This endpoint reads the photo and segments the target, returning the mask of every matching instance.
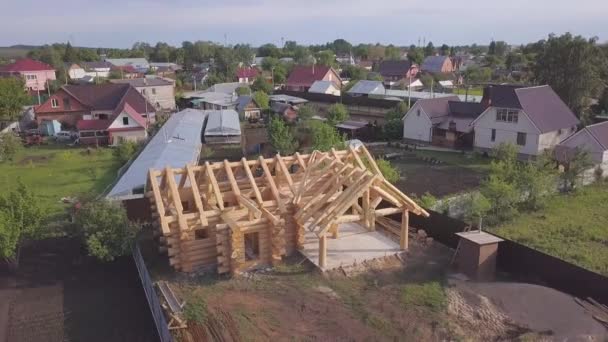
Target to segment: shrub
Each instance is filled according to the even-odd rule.
[[[114,150],[114,154],[123,164],[127,162],[135,155],[139,148],[139,144],[137,142],[129,141],[124,141],[118,145],[118,147]]]
[[[327,115],[327,119],[329,124],[332,125],[342,122],[348,119],[349,118],[349,114],[347,109],[343,104],[337,103],[333,105],[332,105],[328,108]]]
[[[203,323],[205,320],[208,314],[206,301],[199,295],[193,295],[186,300],[186,304],[183,311],[184,313],[184,318],[189,322]]]
[[[12,133],[4,133],[0,135],[0,162],[7,161],[12,161],[19,151],[23,147],[21,139]]]
[[[391,183],[393,183],[397,182],[400,178],[401,177],[398,169],[393,166],[388,160],[382,159],[377,159],[376,162],[385,179]]]
[[[419,203],[422,207],[431,209],[437,202],[437,198],[432,195],[428,192],[425,192],[420,199],[420,203]]]

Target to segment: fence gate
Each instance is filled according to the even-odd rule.
[[[173,339],[168,327],[159,299],[155,291],[154,286],[140,251],[139,247],[136,243],[133,252],[133,256],[142,284],[158,333],[159,338],[161,342],[173,342]]]

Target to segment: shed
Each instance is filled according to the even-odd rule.
[[[240,144],[241,140],[241,131],[238,113],[234,110],[220,110],[218,111],[206,111],[207,116],[204,134],[205,143],[210,144]]]
[[[334,125],[340,133],[346,133],[349,139],[354,139],[367,140],[370,135],[370,123],[366,122],[348,120],[341,123]]]
[[[55,120],[43,120],[40,125],[39,129],[42,135],[47,136],[55,136],[60,130],[61,132],[61,124],[59,121]]]

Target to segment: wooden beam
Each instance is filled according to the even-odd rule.
[[[396,198],[386,191],[380,187],[378,186],[372,186],[371,188],[381,196],[379,197],[381,197],[394,205],[398,207],[403,207],[404,205],[403,201],[401,201]]]
[[[275,163],[279,166],[279,170],[281,170],[282,175],[286,178],[288,185],[290,188],[291,192],[295,195],[296,191],[293,180],[290,173],[285,164],[282,157],[277,153],[276,157],[275,158],[276,162]]]
[[[384,176],[383,176],[381,171],[377,165],[374,159],[364,145],[358,147],[363,150],[364,153],[367,158],[368,162],[370,165],[374,174],[378,175],[384,179]]]
[[[365,170],[366,168],[365,164],[362,161],[358,153],[354,148],[353,146],[349,146],[349,149],[356,162],[359,167]]]
[[[299,164],[302,168],[304,170],[308,169],[307,168],[307,165],[302,157],[299,153],[300,152],[296,152],[295,155],[297,160]]]
[[[199,217],[202,225],[207,227],[208,221],[204,213],[204,209],[196,180],[191,165],[187,165],[186,168],[187,173],[187,177],[189,178],[191,189],[193,196],[196,208],[199,213]]]
[[[254,178],[246,159],[243,156],[242,161],[243,168],[249,180],[257,201],[259,205],[263,204],[263,199],[259,189]]]
[[[232,170],[232,168],[229,163],[226,159],[223,161],[226,174],[231,187],[233,193],[237,199],[238,202],[240,199],[241,192]]]
[[[281,212],[285,212],[285,207],[280,196],[280,195],[273,177],[263,157],[260,156],[259,159],[265,178],[267,182],[270,187],[271,192],[273,196],[277,202],[279,209]]]
[[[169,234],[170,230],[167,222],[165,216],[166,212],[157,181],[157,173],[150,169],[149,174],[149,182],[151,186],[155,201],[155,205],[156,205],[160,223],[163,234]]]
[[[407,209],[403,211],[401,223],[400,242],[400,249],[402,250],[406,250],[410,247],[408,245],[409,217],[409,212]]]
[[[255,203],[253,203],[250,199],[245,197],[241,195],[238,196],[239,203],[247,208],[252,213],[255,218],[257,218],[261,217],[262,213],[262,211],[257,207]]]
[[[216,179],[213,171],[210,167],[209,165],[210,165],[208,161],[206,161],[205,164],[205,168],[207,175],[209,181],[212,187],[215,198],[216,198],[217,204],[220,210],[224,210],[224,201],[218,183]]]

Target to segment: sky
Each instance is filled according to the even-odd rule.
[[[256,46],[266,43],[281,44],[283,40],[294,40],[301,44],[321,44],[341,37],[353,43],[390,43],[401,46],[408,46],[424,39],[438,45],[488,44],[492,39],[506,41],[512,45],[537,41],[552,33],[558,34],[569,32],[587,37],[598,36],[601,42],[608,41],[608,0],[510,0],[506,1],[486,0],[447,1],[443,0],[167,0],[2,0],[3,9],[0,13],[0,46],[20,44],[37,45],[69,41],[76,46],[127,48],[139,40],[154,44],[159,40],[178,46],[183,41],[206,40],[229,44],[246,43]]]

